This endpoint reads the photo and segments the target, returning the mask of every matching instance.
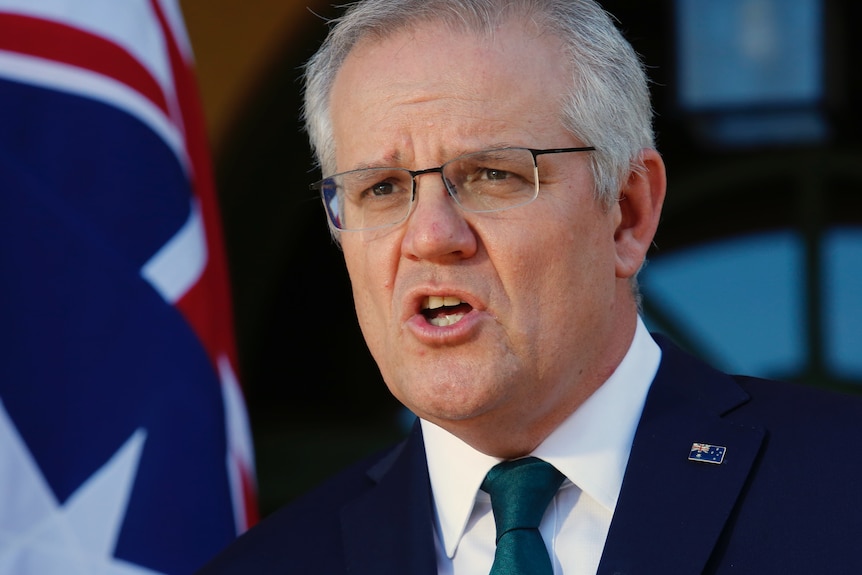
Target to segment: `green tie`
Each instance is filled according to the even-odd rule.
[[[563,475],[550,464],[535,457],[502,462],[489,471],[481,488],[490,495],[496,527],[496,552],[490,575],[553,575],[553,570],[547,550],[538,528],[545,510],[564,479]]]

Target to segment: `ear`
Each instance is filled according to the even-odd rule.
[[[642,265],[657,229],[666,190],[666,177],[665,166],[659,153],[653,149],[643,149],[639,157],[640,168],[631,171],[627,181],[621,190],[617,208],[620,212],[618,225],[615,232],[616,258],[616,274],[618,278],[631,278],[637,273]]]

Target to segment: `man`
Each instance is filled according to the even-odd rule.
[[[307,68],[305,113],[308,131],[325,179],[318,183],[334,235],[343,247],[361,329],[388,387],[419,419],[409,439],[393,449],[358,464],[257,526],[213,562],[203,573],[364,573],[378,575],[502,573],[862,573],[862,559],[853,551],[856,534],[862,533],[862,497],[852,486],[862,467],[844,446],[858,434],[859,402],[776,383],[722,375],[647,332],[638,316],[637,275],[657,227],[665,191],[664,163],[654,148],[647,81],[637,57],[606,15],[592,0],[366,0],[347,10]],[[507,508],[491,479],[515,466],[502,461],[534,462],[559,472],[533,526],[501,527]],[[524,572],[501,563],[529,547],[538,569]],[[507,541],[516,530],[533,542],[520,547]]]

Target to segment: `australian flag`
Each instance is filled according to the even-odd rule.
[[[714,445],[703,443],[693,443],[690,454],[688,459],[692,461],[700,461],[710,463],[719,464],[723,463],[726,451],[726,447],[722,446]]]
[[[191,573],[256,520],[253,455],[237,368],[224,251],[200,107],[193,76],[191,52],[177,0],[0,0],[0,575],[126,575]]]

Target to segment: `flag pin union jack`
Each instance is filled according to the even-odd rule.
[[[726,447],[722,446],[712,445],[704,443],[693,443],[691,449],[688,459],[691,461],[706,462],[706,463],[721,464],[724,459],[726,451]]]

